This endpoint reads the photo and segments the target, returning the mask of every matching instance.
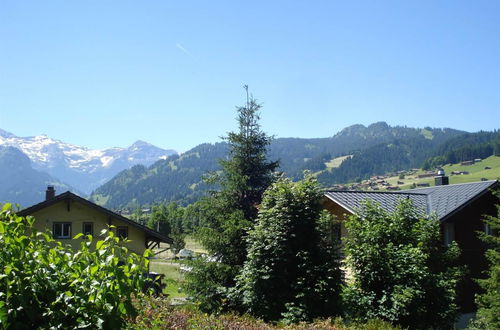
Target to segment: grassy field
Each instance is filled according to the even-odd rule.
[[[198,241],[196,241],[194,237],[188,235],[185,239],[185,244],[186,242],[185,248],[191,250],[195,252],[195,254],[205,254],[208,252],[203,247]],[[166,249],[170,246],[169,245],[164,243],[161,243],[159,248],[153,250],[156,254],[156,257],[160,259],[173,259],[174,255],[170,249]]]
[[[164,294],[168,294],[170,298],[184,298],[188,295],[180,289],[183,280],[183,276],[180,270],[181,265],[185,263],[183,260],[174,260],[173,255],[170,250],[163,252],[150,262],[150,271],[159,273],[165,275],[165,282],[167,285],[163,292]],[[207,253],[200,243],[190,236],[187,236],[185,240],[186,244],[185,248],[193,251],[198,254]],[[160,250],[169,246],[167,245],[161,245]]]
[[[331,159],[331,160],[325,163],[327,169],[331,169],[336,168],[340,166],[344,160],[352,156],[353,155],[346,155],[348,156],[343,156]]]
[[[163,293],[168,295],[171,298],[183,298],[187,297],[186,293],[182,291],[181,286],[183,279],[183,277],[180,271],[180,267],[181,263],[176,262],[172,262],[161,259],[153,259],[150,263],[150,271],[159,273],[165,275],[164,284],[165,282],[166,286]]]
[[[466,166],[462,166],[459,164],[448,164],[443,167],[447,176],[449,176],[449,183],[454,184],[481,181],[481,179],[494,180],[500,179],[500,157],[495,156],[491,156],[473,165]],[[393,186],[398,186],[402,189],[408,189],[414,184],[429,183],[432,187],[434,184],[434,177],[418,179],[418,175],[424,173],[424,171],[420,170],[411,175],[405,175],[405,179],[401,179],[397,176],[390,177],[385,180]],[[470,173],[466,175],[451,175],[451,171],[466,171]],[[403,181],[404,185],[398,185],[396,181]],[[484,169],[489,166],[492,169]],[[380,190],[384,190],[382,186]]]
[[[150,264],[150,271],[160,273],[165,275],[165,277],[174,280],[178,281],[182,279],[182,277],[179,270],[180,266],[180,263],[176,263],[160,259],[153,259]]]
[[[492,156],[473,165],[467,166],[462,166],[458,164],[444,166],[445,172],[449,175],[453,171],[467,171],[471,173],[468,175],[458,175],[450,176],[450,183],[463,183],[468,182],[479,181],[483,178],[490,180],[500,179],[500,157]],[[489,167],[492,169],[485,169],[485,167]]]

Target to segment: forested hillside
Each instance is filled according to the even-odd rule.
[[[220,169],[216,160],[227,156],[227,143],[217,143],[215,144],[202,144],[181,155],[173,155],[164,160],[159,160],[148,168],[141,165],[137,165],[128,170],[122,171],[111,180],[96,190],[91,196],[91,200],[103,205],[117,209],[126,207],[132,209],[142,205],[166,201],[177,201],[187,204],[198,199],[207,188],[201,176]]]
[[[404,169],[421,165],[427,158],[432,156],[439,146],[451,139],[465,133],[454,129],[412,128],[399,126],[391,127],[382,121],[368,126],[354,125],[344,129],[332,137],[308,139],[292,138],[277,138],[271,144],[268,157],[271,161],[279,160],[281,170],[294,180],[302,177],[304,169],[317,172],[319,180],[324,185],[351,181],[375,174],[382,174],[388,171]],[[186,204],[196,201],[209,187],[203,181],[203,176],[219,169],[218,159],[227,157],[227,144],[222,142],[214,144],[202,144],[181,155],[175,155],[157,162],[148,168],[143,166],[136,166],[131,169],[123,171],[95,191],[91,197],[93,201],[111,208],[135,208],[139,206],[168,201],[175,201]],[[334,158],[343,155],[354,155],[335,169],[327,168],[325,163]]]
[[[428,169],[440,165],[445,164],[456,163],[477,158],[486,158],[492,155],[500,156],[500,131],[496,131],[492,132],[488,132],[466,133],[455,138],[450,139],[444,143],[434,152],[433,157],[427,159],[423,165],[424,169]]]
[[[318,180],[325,185],[358,181],[368,178],[373,175],[382,175],[386,173],[412,168],[422,168],[429,170],[447,164],[457,163],[478,158],[486,158],[494,154],[500,156],[500,132],[489,132],[464,133],[448,139],[441,137],[437,139],[424,139],[417,137],[406,139],[397,139],[391,143],[382,143],[366,149],[355,152],[352,157],[348,158],[337,168],[331,171],[322,171],[318,176]]]
[[[433,128],[427,127],[423,129],[400,126],[391,127],[386,122],[377,122],[366,127],[362,125],[353,125],[345,128],[332,137],[312,139],[284,138],[277,139],[270,145],[270,159],[281,159],[280,169],[294,179],[298,179],[306,169],[314,172],[326,169],[325,162],[338,156],[354,154],[358,158],[363,151],[375,147],[371,153],[380,161],[384,161],[377,152],[385,148],[381,146],[401,143],[408,145],[408,149],[416,149],[415,153],[419,156],[419,162],[432,155],[432,150],[424,156],[420,155],[427,148],[434,148],[451,138],[460,135],[466,132],[448,128]],[[386,171],[388,167],[384,165],[379,168],[370,169],[362,166],[351,174],[340,174],[332,179],[328,174],[323,176],[325,182],[338,182],[349,181],[363,174],[379,170]],[[398,161],[398,163],[408,164],[408,159]],[[358,160],[354,159],[356,165]]]
[[[419,167],[422,163],[432,152],[434,147],[432,140],[420,139],[410,139],[408,140],[395,141],[392,143],[382,143],[366,149],[355,152],[353,156],[343,161],[341,165],[331,171],[322,171],[318,176],[318,180],[325,185],[330,185],[338,183],[345,183],[365,179],[373,175],[380,175],[389,172],[393,172],[404,169]]]

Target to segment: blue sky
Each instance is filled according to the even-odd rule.
[[[330,137],[343,128],[356,123],[367,124],[382,120],[394,125],[449,127],[470,131],[500,129],[500,1],[176,1],[20,1],[2,0],[0,4],[0,128],[22,136],[45,134],[64,141],[94,148],[126,146],[140,139],[162,147],[185,151],[200,143],[219,141],[219,137],[236,128],[235,106],[244,104],[245,96],[242,86],[248,84],[251,92],[262,104],[262,126],[265,131],[278,137]]]

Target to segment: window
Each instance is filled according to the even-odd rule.
[[[444,232],[444,244],[445,246],[449,246],[455,239],[455,231],[454,224],[452,223],[445,223],[443,228]]]
[[[84,222],[82,228],[82,233],[85,235],[92,235],[93,237],[93,222]]]
[[[128,227],[126,226],[118,226],[116,230],[117,236],[122,239],[127,239],[128,237]]]
[[[54,222],[53,227],[53,237],[56,238],[63,239],[67,239],[71,238],[71,223],[69,222]]]
[[[488,235],[493,235],[493,231],[490,225],[486,223],[484,225],[484,232]]]

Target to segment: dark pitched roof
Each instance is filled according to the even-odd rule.
[[[444,220],[462,208],[478,198],[491,189],[499,185],[499,182],[495,180],[489,180],[491,181],[486,181],[449,185],[420,188],[409,190],[413,192],[427,195],[428,201],[428,208],[430,212],[435,212],[440,220]],[[402,192],[408,192],[408,190]]]
[[[383,209],[390,212],[394,211],[395,206],[401,198],[407,198],[411,199],[417,208],[428,214],[435,213],[440,221],[443,221],[491,189],[500,185],[496,180],[487,181],[422,188],[392,192],[373,192],[351,191],[329,191],[325,192],[325,196],[337,203],[351,213],[355,213],[355,210],[360,207],[360,203],[364,200],[369,199],[379,203]]]
[[[354,191],[329,191],[325,193],[328,198],[336,202],[351,213],[355,213],[355,210],[359,208],[363,200],[371,200],[380,204],[385,210],[390,212],[394,211],[396,205],[400,199],[412,199],[415,206],[423,211],[427,211],[427,200],[425,195],[409,193],[403,194],[399,192],[376,192]]]
[[[161,234],[156,231],[129,219],[121,215],[103,207],[89,201],[69,191],[58,195],[53,198],[34,205],[18,212],[18,215],[23,216],[31,215],[33,213],[39,210],[55,204],[61,201],[74,200],[79,202],[89,207],[106,214],[111,217],[122,221],[145,232],[151,237],[156,239],[156,240],[170,244],[172,244],[172,239]]]

